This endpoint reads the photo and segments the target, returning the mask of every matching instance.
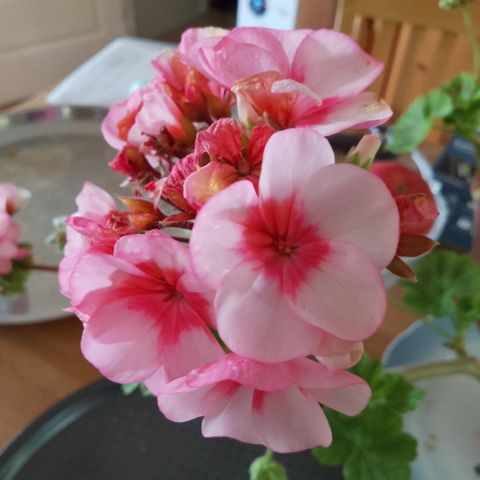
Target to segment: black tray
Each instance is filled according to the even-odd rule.
[[[201,420],[180,424],[167,421],[159,411],[153,398],[146,398],[137,393],[125,397],[117,385],[104,380],[83,389],[56,405],[27,427],[0,455],[0,480],[9,480],[170,480],[248,480],[248,466],[253,459],[265,452],[262,447],[247,445],[228,439],[204,439],[201,435]],[[296,454],[276,456],[288,470],[289,480],[342,480],[339,469],[320,466],[311,456],[310,451]]]

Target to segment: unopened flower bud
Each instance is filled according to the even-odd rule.
[[[350,150],[347,155],[346,162],[359,166],[362,168],[369,169],[374,161],[376,154],[380,148],[382,143],[381,137],[377,134],[368,134],[363,136],[358,145]]]
[[[452,10],[456,8],[462,7],[464,6],[472,0],[439,0],[439,7],[446,10]]]

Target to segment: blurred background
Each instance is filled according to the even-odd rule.
[[[129,36],[163,42],[178,42],[182,31],[187,27],[213,25],[230,28],[236,25],[258,25],[276,28],[309,28],[334,27],[351,35],[370,53],[387,64],[384,74],[372,87],[392,105],[396,113],[400,113],[418,95],[440,84],[459,72],[470,68],[470,50],[460,15],[439,10],[437,0],[376,1],[368,0],[81,0],[1,0],[0,8],[0,108],[4,108],[50,90],[70,73],[117,37]],[[472,11],[475,18],[480,18],[479,2],[473,2]],[[80,103],[69,97],[70,103]]]

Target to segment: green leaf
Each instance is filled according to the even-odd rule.
[[[12,262],[12,271],[6,275],[0,275],[0,295],[7,296],[11,296],[25,292],[26,288],[26,283],[30,275],[30,271],[31,257]],[[18,245],[25,248],[30,248],[29,244]]]
[[[469,328],[474,322],[480,318],[480,267],[471,256],[458,254],[450,251],[437,251],[419,260],[416,265],[417,283],[404,282],[406,290],[404,297],[405,303],[417,312],[435,317],[449,317],[453,319],[456,330],[460,334]]]
[[[134,391],[138,390],[141,395],[145,397],[152,396],[151,392],[148,389],[143,383],[133,383],[131,384],[122,384],[121,387],[122,391],[124,395],[129,395],[133,393]]]
[[[267,450],[265,454],[255,459],[251,464],[249,470],[250,480],[288,480],[286,469],[273,458],[273,454],[271,450]]]
[[[348,417],[332,410],[324,409],[333,432],[333,444],[328,448],[317,448],[312,450],[312,454],[320,463],[328,465],[343,465],[345,480],[410,480],[410,464],[417,456],[417,444],[415,438],[404,432],[402,414],[415,408],[423,397],[423,392],[407,383],[400,375],[385,373],[380,362],[369,360],[365,355],[359,364],[351,370],[368,382],[372,390],[372,399],[364,411],[356,417]]]
[[[423,96],[416,99],[389,130],[389,134],[387,137],[387,149],[394,153],[404,153],[414,150],[423,141],[430,131],[435,120],[447,117],[453,111],[453,103],[449,95],[441,90],[437,89],[430,92]]]

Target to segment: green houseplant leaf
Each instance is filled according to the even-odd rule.
[[[343,465],[345,480],[410,480],[410,462],[416,458],[416,439],[403,431],[402,414],[415,408],[423,396],[423,392],[407,383],[400,375],[385,373],[380,362],[369,360],[365,355],[359,364],[353,368],[352,372],[358,375],[368,382],[372,390],[372,398],[366,409],[357,417],[348,417],[334,411],[326,409],[326,414],[333,431],[333,444],[328,448],[316,448],[311,452],[320,463],[328,465]]]

